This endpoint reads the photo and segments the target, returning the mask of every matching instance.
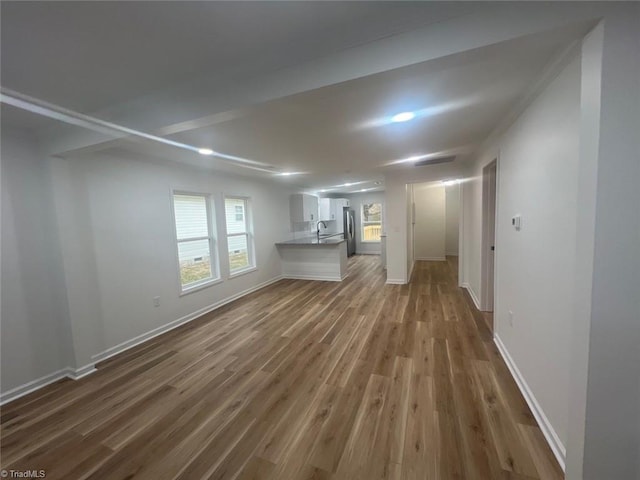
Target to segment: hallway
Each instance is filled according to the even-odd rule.
[[[100,364],[97,373],[79,381],[61,381],[2,407],[2,449],[3,469],[45,469],[48,478],[249,479],[483,479],[555,479],[563,476],[513,379],[494,346],[483,319],[456,284],[456,262],[417,262],[410,285],[385,285],[377,256],[361,255],[349,260],[349,276],[342,283],[284,280],[226,306],[202,318]]]

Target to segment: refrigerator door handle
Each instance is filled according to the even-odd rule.
[[[350,222],[350,238],[354,239],[354,228],[355,222],[353,216],[354,215],[349,214]]]

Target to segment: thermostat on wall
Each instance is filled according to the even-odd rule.
[[[512,220],[512,225],[515,229],[516,231],[520,231],[521,227],[521,215],[518,214],[513,217],[512,216],[511,222]]]

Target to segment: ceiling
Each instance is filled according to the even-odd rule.
[[[1,1],[2,86],[79,112],[88,113],[110,105],[145,95],[212,71],[220,82],[262,71],[278,69],[324,55],[468,12],[477,7],[471,5],[412,2],[243,2],[189,1],[161,2],[135,1],[117,2]]]
[[[214,81],[226,82],[280,68],[466,13],[479,6],[466,3],[367,2],[2,2],[2,86],[85,114],[185,82],[194,77],[214,73]],[[457,155],[457,162],[463,162],[525,94],[549,62],[584,33],[583,25],[527,36],[290,96],[224,113],[205,126],[193,126],[169,137],[176,141],[258,161],[294,175],[286,176],[231,165],[220,160],[145,142],[118,141],[100,148],[115,155],[127,151],[218,170],[231,171],[286,182],[311,191],[348,192],[364,189],[381,189],[385,173],[413,166],[400,160],[415,156]],[[2,126],[43,129],[52,121],[2,105]],[[403,123],[390,123],[389,116],[402,111],[417,111],[416,119]]]
[[[368,181],[362,188],[371,187],[370,182],[383,179],[384,173],[395,169],[412,167],[413,162],[402,162],[409,157],[456,155],[461,160],[481,143],[522,97],[550,60],[574,40],[574,31],[558,31],[528,37],[350,81],[257,105],[214,125],[187,131],[170,137],[178,141],[200,146],[212,146],[221,151],[271,164],[283,170],[296,173],[295,183],[309,189],[325,189],[348,183]],[[404,111],[417,111],[417,117],[410,122],[394,123],[389,120],[392,115]]]

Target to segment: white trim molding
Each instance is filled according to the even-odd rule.
[[[472,288],[467,282],[462,282],[461,287],[466,289],[474,303],[474,304],[478,311],[481,311],[480,306],[480,304],[478,298],[476,294]]]
[[[67,368],[65,368],[31,381],[0,394],[0,405],[3,405],[44,387],[59,380],[67,377]]]
[[[67,372],[66,376],[73,380],[78,380],[93,373],[97,371],[94,364],[92,363],[77,369],[70,367],[67,368]]]
[[[158,336],[163,334],[200,317],[231,302],[256,291],[266,287],[284,278],[286,278],[281,275],[264,282],[214,303],[173,321],[142,334],[131,339],[109,348],[104,351],[92,356],[92,360],[96,363],[103,361]]]
[[[285,274],[281,277],[284,279],[305,280],[318,281],[323,281],[340,282],[346,278],[346,273],[343,277],[335,276],[308,275],[289,274]]]
[[[563,471],[565,471],[565,466],[566,450],[558,436],[519,370],[499,336],[495,333],[494,338],[494,342],[511,373],[534,416],[551,449],[559,463]]]
[[[403,285],[407,283],[406,280],[402,279],[392,279],[388,278],[386,281],[386,284],[397,285]]]
[[[62,379],[67,378],[74,380],[78,380],[96,371],[94,364],[90,364],[78,369],[71,367],[67,367],[39,378],[35,380],[31,381],[0,394],[0,405],[3,405],[36,391]]]
[[[444,256],[434,256],[432,257],[416,257],[415,260],[418,261],[446,261],[446,257]]]

